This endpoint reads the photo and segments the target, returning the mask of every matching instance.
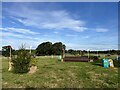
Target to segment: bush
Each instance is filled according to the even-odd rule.
[[[23,47],[19,50],[18,51],[17,56],[15,57],[16,56],[12,57],[13,67],[14,67],[13,71],[16,73],[27,73],[29,70],[29,66],[31,61],[31,57],[28,51],[26,51]]]
[[[120,60],[113,60],[114,66],[116,67],[120,67]]]
[[[98,60],[99,58],[96,56],[90,56],[90,60],[91,59],[94,61]]]

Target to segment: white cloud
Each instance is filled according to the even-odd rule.
[[[31,31],[27,29],[15,28],[0,28],[0,32],[1,30],[2,32],[0,35],[0,37],[5,38],[9,38],[7,37],[11,38],[15,37],[13,38],[18,38],[22,40],[24,39],[31,40],[37,40],[40,38],[36,38],[35,35],[38,34],[39,34],[39,33]],[[32,34],[32,38],[31,36]],[[33,35],[34,35],[34,36],[33,37]]]
[[[91,36],[85,36],[82,38],[89,38]]]
[[[3,40],[2,45],[2,46],[6,45],[10,45],[14,48],[17,49],[23,44],[25,44],[27,49],[28,48],[29,48],[31,45],[33,49],[36,49],[38,45],[44,42],[45,42],[49,41],[53,43],[58,42],[64,42],[62,40],[54,38],[49,38],[49,39],[46,37],[42,37],[38,38],[32,37],[29,39],[29,37],[24,38],[25,36],[22,38],[17,38],[17,36],[13,36],[13,39],[12,37],[9,37],[13,35],[8,34],[11,35],[6,37],[5,35],[5,38],[1,38],[3,39],[2,42]],[[6,35],[7,35],[7,34],[6,33]]]
[[[33,34],[31,35],[39,34],[39,33],[31,31],[32,30],[27,29],[15,28],[0,28],[0,30],[10,32],[15,32],[23,34]]]
[[[60,33],[56,31],[52,33],[57,34]]]
[[[13,28],[0,28],[0,31],[2,31],[2,33],[0,33],[1,40],[0,43],[1,41],[1,46],[7,45],[11,45],[16,49],[18,49],[19,46],[23,44],[27,44],[27,47],[32,44],[33,45],[35,46],[35,42],[38,42],[39,40],[39,38],[35,37],[37,36],[35,35],[39,33],[33,32],[27,29]],[[32,38],[31,36],[32,34]]]
[[[70,12],[68,12],[64,10],[54,10],[50,11],[44,10],[37,10],[33,9],[30,7],[24,6],[20,6],[20,7],[18,6],[17,10],[14,8],[6,9],[6,10],[12,17],[16,17],[13,19],[15,19],[21,23],[27,26],[31,26],[44,29],[50,29],[54,30],[59,29],[68,29],[73,30],[79,32],[84,32],[82,31],[86,30],[88,29],[84,26],[85,24],[85,22],[81,20],[74,19],[69,13]],[[19,13],[18,9],[18,7],[21,10]]]
[[[45,34],[42,36],[47,37],[51,35]]]
[[[22,39],[29,40],[38,40],[39,38],[32,37],[20,34],[13,33],[9,32],[2,32],[1,36],[2,35],[1,37],[3,38],[5,37],[9,38],[8,37],[12,38],[10,37],[19,38],[20,38],[22,42]]]
[[[35,50],[36,45],[39,45],[35,43],[39,42],[40,39],[34,36],[31,37],[27,35],[22,34],[18,34],[10,32],[2,32],[1,36],[0,37],[3,37],[1,38],[2,42],[2,45],[1,46],[7,45],[11,45],[14,49],[18,49],[22,44],[26,44],[26,48],[30,48],[28,47],[32,45],[34,48]]]
[[[96,32],[108,32],[108,29],[104,28],[96,28],[96,30],[95,28]]]
[[[8,32],[2,32],[2,37],[12,37],[10,36],[14,37],[21,38],[24,36],[22,35],[16,34]]]
[[[14,38],[9,38],[7,39],[3,39],[2,42],[2,46],[6,45],[10,45],[15,49],[19,49],[19,47],[23,44],[25,44],[26,48],[29,48],[32,44],[33,47],[37,47],[35,46],[39,44],[35,44],[39,41],[31,40],[29,40],[25,38],[23,40]]]
[[[86,39],[91,37],[89,36],[80,36],[76,34],[67,34],[64,36],[71,37],[76,37],[78,40],[78,37],[82,39]]]

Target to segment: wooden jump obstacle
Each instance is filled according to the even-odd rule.
[[[78,57],[72,56],[68,56],[70,57],[64,57],[63,60],[65,62],[89,62],[91,60],[86,56],[76,56]]]

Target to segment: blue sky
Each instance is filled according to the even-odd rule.
[[[14,49],[18,49],[21,44],[26,44],[26,48],[29,48],[29,46],[32,46],[32,48],[36,48],[40,43],[48,41],[53,42],[51,43],[58,42],[62,42],[66,45],[67,49],[72,49],[89,50],[87,49],[94,50],[102,50],[113,49],[117,49],[118,43],[118,4],[114,2],[115,3],[92,3],[94,2],[87,3],[79,2],[75,3],[71,2],[67,3],[68,2],[60,3],[44,3],[40,2],[38,3],[18,2],[14,3],[6,2],[2,3],[2,28],[0,28],[1,31],[2,29],[2,45],[12,45]]]

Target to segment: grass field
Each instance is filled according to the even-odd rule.
[[[55,58],[41,56],[41,57],[34,58],[37,60],[38,71],[36,73],[32,74],[15,74],[11,72],[8,72],[8,62],[6,58],[3,58],[2,61],[2,87],[5,88],[117,88],[118,86],[118,68],[110,68],[106,69],[98,65],[95,65],[89,62],[61,62],[57,60],[57,57],[53,57]]]

